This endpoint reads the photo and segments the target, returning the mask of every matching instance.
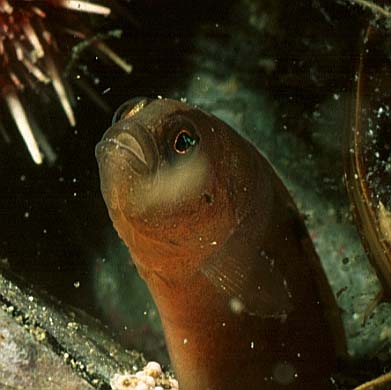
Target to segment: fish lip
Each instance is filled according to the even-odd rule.
[[[99,142],[96,147],[96,156],[99,162],[99,164],[103,163],[107,160],[115,153],[117,157],[123,160],[127,160],[127,165],[136,173],[143,175],[148,174],[150,170],[147,164],[146,164],[136,156],[128,146],[114,139],[107,139]],[[103,158],[101,157],[103,154]]]
[[[104,163],[107,159],[114,158],[119,158],[127,163],[131,170],[140,175],[147,175],[155,172],[157,168],[158,150],[154,138],[144,127],[132,120],[131,123],[119,123],[109,128],[104,134],[101,141],[96,145],[95,154],[99,164]],[[130,122],[130,120],[125,120],[124,122]]]

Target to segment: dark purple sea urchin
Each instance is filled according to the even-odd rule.
[[[53,54],[57,51],[64,51],[54,32],[50,28],[49,12],[70,13],[81,12],[106,16],[110,14],[111,10],[108,6],[102,5],[93,0],[86,1],[76,0],[0,0],[0,88],[1,94],[34,162],[40,164],[44,160],[40,150],[39,142],[32,128],[27,109],[20,99],[20,94],[27,88],[39,88],[41,84],[51,84],[56,94],[57,98],[71,125],[75,125],[75,118],[68,93],[62,78],[62,71],[57,64]]]

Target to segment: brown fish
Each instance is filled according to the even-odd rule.
[[[355,388],[354,390],[389,390],[391,387],[391,372],[389,372],[361,385]]]
[[[291,197],[269,163],[254,146],[219,119],[200,110],[173,100],[135,99],[124,105],[115,116],[113,125],[105,134],[96,149],[103,195],[116,230],[129,248],[140,275],[145,279],[159,310],[172,363],[182,390],[273,389],[322,390],[332,388],[330,376],[335,366],[337,350],[346,348],[337,306],[309,237]],[[340,342],[336,348],[335,337]]]
[[[389,103],[391,99],[391,73],[389,63],[389,53],[390,41],[388,29],[376,28],[371,24],[368,28],[364,37],[355,78],[352,117],[347,130],[347,139],[345,151],[345,179],[348,191],[355,213],[356,223],[368,255],[376,271],[383,290],[374,302],[373,307],[382,299],[391,300],[391,204],[390,200],[391,176],[389,168],[390,154],[391,120]],[[373,306],[366,310],[370,312]]]

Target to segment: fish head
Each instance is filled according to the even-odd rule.
[[[201,262],[224,242],[237,222],[237,215],[232,188],[232,180],[227,163],[237,160],[230,145],[230,135],[218,119],[200,110],[170,99],[154,100],[139,98],[125,103],[114,116],[113,124],[106,132],[96,148],[96,156],[98,161],[102,193],[115,227],[121,237],[127,244],[133,256],[141,262],[149,262],[148,267],[165,268],[164,259],[192,259],[186,268],[190,274],[198,269]]]

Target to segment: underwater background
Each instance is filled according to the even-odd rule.
[[[344,184],[343,156],[352,110],[353,91],[364,28],[376,20],[372,11],[347,1],[318,0],[293,2],[244,0],[183,2],[174,0],[118,1],[110,16],[83,15],[77,20],[94,35],[103,34],[105,43],[133,68],[128,74],[97,51],[86,49],[75,57],[75,41],[65,39],[58,42],[60,50],[54,55],[72,92],[76,126],[71,126],[49,87],[26,88],[22,96],[24,105],[35,119],[54,152],[38,166],[33,162],[4,103],[0,103],[1,126],[3,131],[0,136],[0,260],[3,267],[64,302],[100,319],[124,346],[142,351],[148,359],[155,359],[169,365],[157,313],[144,284],[129,260],[128,252],[112,227],[100,191],[94,147],[110,124],[114,111],[129,98],[138,96],[175,98],[196,105],[217,116],[256,144],[270,160],[291,192],[305,220],[336,296],[344,320],[351,357],[382,362],[367,376],[374,377],[390,365],[391,327],[391,306],[380,302],[363,325],[366,310],[381,288],[375,273],[364,250],[352,216],[352,209]],[[58,10],[50,16],[57,27],[67,22],[66,10]],[[110,36],[112,31],[121,31],[117,38]]]

